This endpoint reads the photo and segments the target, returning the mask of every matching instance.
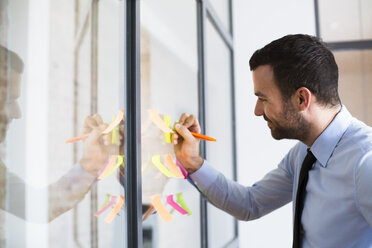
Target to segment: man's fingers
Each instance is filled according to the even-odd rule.
[[[98,114],[96,114],[92,116],[94,120],[95,120],[98,125],[104,124],[104,123],[101,116]]]
[[[176,124],[175,126],[176,130],[178,133],[178,134],[182,136],[186,142],[190,142],[190,143],[195,139],[190,132],[186,127],[180,124]]]
[[[195,115],[191,114],[193,115],[191,115],[187,118],[186,119],[183,125],[187,127],[190,131],[200,133],[201,129],[200,131],[200,126],[198,121]]]
[[[179,120],[179,124],[184,125],[185,120],[190,116],[186,113],[183,113],[180,118]]]

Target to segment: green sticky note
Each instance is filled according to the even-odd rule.
[[[117,127],[114,127],[112,130],[111,139],[111,143],[114,144],[119,144],[119,139]],[[113,115],[112,122],[114,122],[116,118],[115,115],[114,117]]]
[[[177,196],[177,202],[182,208],[188,212],[187,216],[188,215],[191,215],[192,213],[190,209],[188,207],[183,198],[183,193],[178,193]]]

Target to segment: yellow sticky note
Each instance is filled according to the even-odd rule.
[[[116,166],[114,166],[108,171],[104,174],[105,173],[102,173],[99,179],[102,179],[108,176],[113,172],[121,165],[123,164],[124,156],[125,155],[118,155],[117,157],[117,161],[115,165]]]
[[[169,128],[171,128],[171,117],[167,115],[165,115],[163,116],[164,122]],[[164,135],[164,141],[167,143],[171,143],[171,133],[169,132],[165,132]]]
[[[120,209],[124,204],[124,199],[125,197],[121,195],[120,196],[120,197],[117,203],[114,208],[108,215],[104,220],[108,223],[111,223],[112,221],[116,216],[120,210]]]
[[[175,176],[175,177],[180,178],[182,178],[183,180],[184,177],[180,171],[177,167],[173,160],[173,158],[171,154],[169,154],[165,156],[165,162],[167,166],[170,170]]]
[[[173,220],[173,215],[172,217],[168,211],[167,211],[165,207],[162,203],[160,199],[160,195],[158,194],[152,198],[152,204],[156,210],[157,212],[163,220],[164,222],[168,222],[172,220]]]
[[[154,110],[150,110],[150,118],[153,123],[160,129],[164,132],[167,133],[173,133],[173,130],[166,125],[159,115],[157,110],[153,109]]]
[[[161,162],[160,159],[160,155],[153,155],[152,158],[152,162],[158,169],[158,170],[166,176],[169,177],[175,177],[175,175],[168,170]]]
[[[109,162],[103,171],[99,176],[98,179],[102,179],[105,174],[107,174],[107,172],[109,172],[115,164],[116,160],[117,160],[117,156],[113,155],[112,155],[110,160]]]

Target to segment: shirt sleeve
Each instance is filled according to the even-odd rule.
[[[48,221],[51,221],[60,215],[74,207],[77,203],[83,199],[85,195],[89,190],[91,186],[95,181],[96,177],[82,169],[83,168],[78,163],[56,182],[47,187],[41,188],[35,187],[28,185],[19,177],[13,173],[7,171],[7,185],[9,193],[6,198],[5,210],[23,219],[27,219],[29,221],[38,223],[47,221],[43,218],[43,213],[38,213],[34,215],[33,219],[28,218],[25,213],[25,203],[26,191],[35,197],[35,199],[42,199],[47,193],[48,197]]]
[[[372,150],[362,157],[359,164],[356,168],[355,175],[355,189],[356,195],[357,205],[361,213],[370,226],[372,227]]]
[[[198,188],[207,198],[211,202],[217,207],[232,215],[238,219],[243,220],[252,220],[260,217],[286,204],[292,200],[293,175],[285,168],[289,168],[289,154],[281,161],[278,167],[270,172],[261,180],[250,187],[243,186],[234,181],[227,179],[224,175],[213,168],[205,161],[200,169],[189,176]]]

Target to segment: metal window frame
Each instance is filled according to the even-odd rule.
[[[126,180],[125,184],[126,194],[126,224],[127,247],[142,247],[142,201],[141,196],[142,192],[140,162],[141,141],[140,132],[140,58],[140,17],[140,11],[139,0],[126,0],[126,25],[126,35],[125,39],[126,43],[126,65],[124,69],[126,72],[125,92],[126,100],[126,123],[125,127],[126,139]],[[230,50],[232,114],[232,121],[233,161],[233,179],[237,180],[236,149],[235,104],[234,65],[234,53],[232,25],[232,0],[229,0],[229,14],[230,24],[229,31],[225,28],[208,0],[196,0],[197,8],[197,38],[198,60],[198,107],[200,124],[202,129],[205,127],[205,84],[206,80],[205,67],[205,23],[208,18]],[[200,202],[201,217],[200,221],[201,229],[201,248],[208,248],[207,200],[201,195]],[[238,243],[238,227],[237,220],[234,220],[234,238],[225,245],[227,247],[237,247]],[[206,157],[205,142],[201,142],[201,156]]]
[[[353,50],[367,50],[367,49],[371,50],[372,48],[372,39],[365,39],[363,40],[342,41],[339,41],[325,42],[330,49],[330,50],[334,51]],[[316,37],[321,38],[320,20],[319,9],[319,0],[314,0],[315,25],[316,31]]]
[[[229,0],[229,26],[227,30],[223,24],[209,0],[197,0],[197,18],[198,62],[198,74],[199,120],[202,130],[204,130],[206,125],[206,119],[205,115],[206,111],[205,96],[205,91],[206,75],[205,70],[206,66],[205,57],[206,57],[205,50],[206,45],[205,38],[205,25],[206,21],[210,21],[230,51],[231,94],[232,106],[231,113],[232,111],[232,127],[233,161],[233,180],[237,181],[236,140],[236,126],[235,103],[235,88],[234,65],[234,55],[232,9],[232,0]],[[205,197],[201,195],[200,201],[201,221],[200,219],[201,231],[201,248],[208,248],[208,222],[207,201]],[[234,221],[234,235],[233,239],[223,246],[225,247],[238,247],[238,223],[236,219]],[[203,157],[207,157],[205,142],[201,142],[200,153]]]

